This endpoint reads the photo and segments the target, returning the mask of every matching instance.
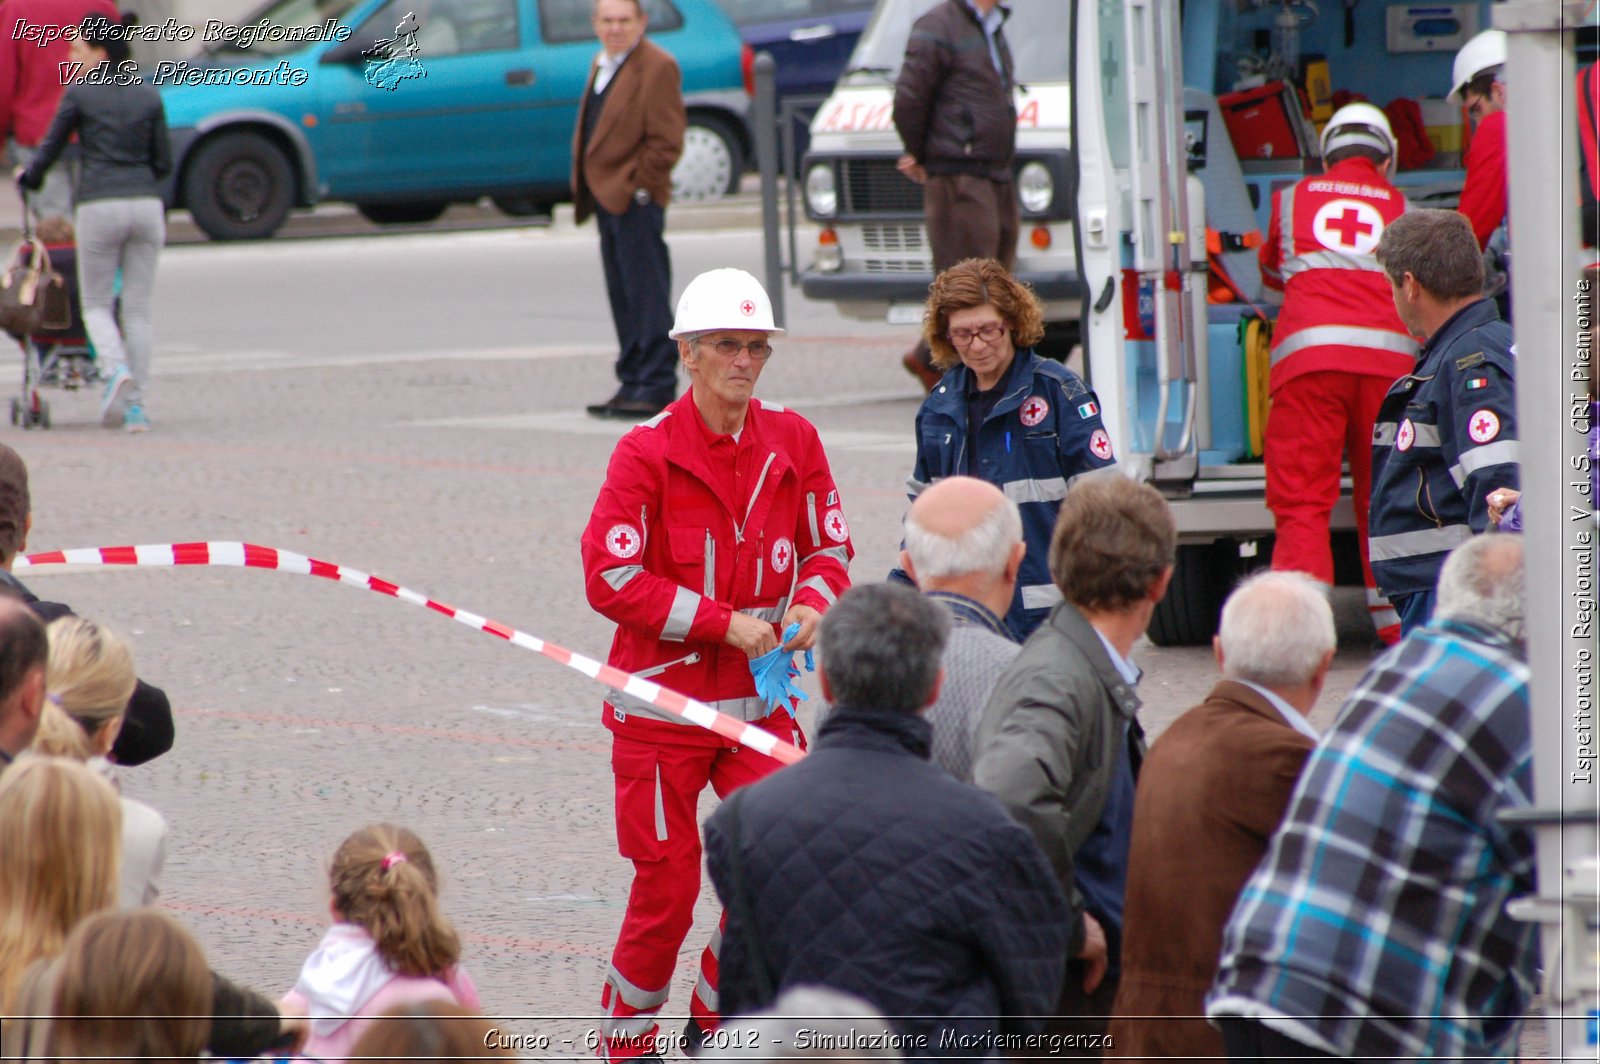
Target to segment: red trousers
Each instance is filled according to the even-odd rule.
[[[1391,644],[1399,638],[1399,619],[1388,602],[1377,593],[1368,557],[1368,520],[1371,492],[1372,431],[1383,398],[1393,382],[1385,377],[1339,372],[1315,372],[1293,377],[1273,392],[1265,434],[1266,502],[1275,517],[1276,537],[1272,566],[1276,570],[1299,570],[1330,586],[1334,577],[1330,533],[1330,515],[1338,499],[1342,459],[1348,461],[1353,485],[1352,498],[1369,610],[1380,637]]]
[[[719,798],[778,769],[781,763],[749,748],[642,740],[614,731],[612,756],[616,826],[620,854],[634,862],[634,876],[625,914],[602,991],[602,1057],[615,1062],[659,1052],[657,1017],[667,1000],[678,953],[690,929],[701,883],[702,847],[697,813],[700,793],[710,784]],[[717,982],[721,924],[702,953],[700,977],[690,1003],[690,1012],[704,1031],[714,1029],[718,1021]],[[781,709],[758,724],[763,728],[804,748],[804,739],[786,711]]]

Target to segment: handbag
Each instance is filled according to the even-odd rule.
[[[25,235],[4,272],[0,274],[0,328],[19,339],[39,331],[66,329],[71,323],[70,295],[64,276],[52,269],[48,251],[40,240],[29,233]]]

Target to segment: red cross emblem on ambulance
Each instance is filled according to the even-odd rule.
[[[746,299],[740,305],[740,310],[743,315],[749,317],[754,315],[756,308],[754,302]]]
[[[1496,414],[1486,409],[1480,409],[1473,414],[1469,420],[1469,434],[1474,443],[1485,444],[1496,437],[1500,429],[1500,420]]]
[[[823,521],[823,527],[829,538],[838,543],[844,543],[849,537],[848,527],[841,510],[833,509],[827,512]]]
[[[1336,199],[1325,204],[1317,210],[1312,223],[1313,232],[1318,242],[1331,250],[1364,255],[1372,253],[1376,248],[1384,227],[1382,215],[1369,203],[1353,199]]]
[[[642,546],[642,538],[632,526],[625,524],[620,524],[612,527],[606,535],[605,542],[608,550],[615,556],[622,559],[630,558],[639,553]]]
[[[1049,412],[1049,406],[1044,398],[1037,396],[1032,396],[1023,403],[1019,412],[1021,422],[1024,426],[1031,427],[1036,426],[1045,419]]]
[[[1098,429],[1091,435],[1088,446],[1092,453],[1101,460],[1109,460],[1112,456],[1112,446],[1107,433],[1102,429]]]
[[[772,568],[775,573],[781,574],[787,571],[793,559],[793,545],[787,537],[778,539],[772,549],[771,556],[771,562]]]

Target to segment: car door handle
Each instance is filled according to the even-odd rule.
[[[334,114],[357,114],[366,112],[366,105],[360,101],[342,101],[335,104],[334,109]]]
[[[520,68],[507,71],[504,78],[506,84],[514,86],[528,86],[535,83],[535,74],[533,70],[525,68]]]
[[[837,35],[837,31],[835,27],[829,24],[821,24],[813,26],[798,28],[790,32],[788,36],[791,42],[803,42],[827,39]]]

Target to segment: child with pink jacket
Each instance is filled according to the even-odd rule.
[[[429,1001],[451,1001],[473,1010],[481,1008],[476,989],[459,963],[460,943],[456,931],[438,908],[438,879],[428,850],[411,831],[382,823],[358,830],[341,844],[330,867],[331,909],[335,922],[305,962],[295,986],[285,997],[285,1004],[305,1009],[311,1029],[301,1054],[333,1063],[347,1060],[356,1041],[377,1016],[394,1006]]]

